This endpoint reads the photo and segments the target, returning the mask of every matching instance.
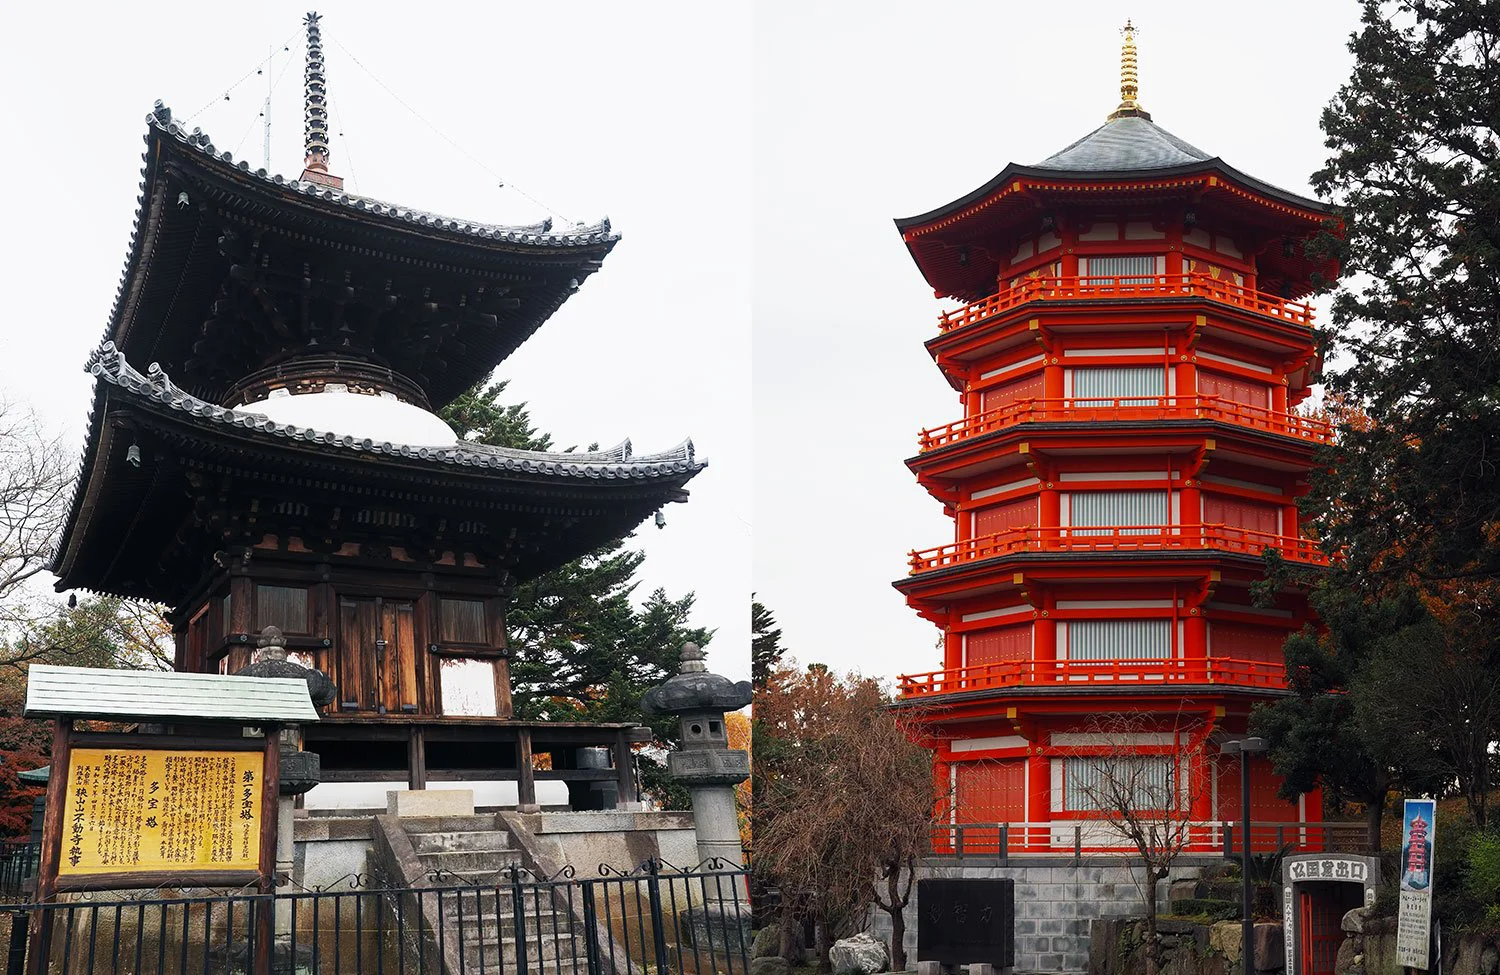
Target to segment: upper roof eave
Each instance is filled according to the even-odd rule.
[[[1011,163],[989,181],[962,197],[922,214],[894,220],[896,227],[903,235],[981,202],[1017,178],[1031,178],[1081,184],[1126,180],[1134,182],[1194,175],[1220,175],[1279,202],[1322,216],[1334,216],[1335,210],[1326,204],[1282,189],[1243,173],[1216,157],[1205,160],[1175,166],[1144,169],[1084,171],[1047,168]]]
[[[579,224],[566,231],[554,231],[551,219],[531,225],[502,225],[455,218],[396,204],[319,184],[269,173],[264,169],[252,169],[246,160],[235,161],[231,153],[217,151],[209,136],[198,129],[189,130],[172,119],[171,110],[159,102],[146,118],[148,126],[147,142],[159,137],[191,150],[188,157],[202,160],[223,174],[235,176],[245,187],[294,192],[313,201],[313,205],[326,204],[331,213],[347,216],[361,213],[386,222],[394,229],[420,229],[450,234],[460,242],[482,246],[485,241],[536,248],[577,248],[611,246],[620,239],[607,217],[592,224]]]

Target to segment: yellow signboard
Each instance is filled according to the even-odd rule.
[[[264,755],[258,751],[167,751],[163,750],[78,748],[71,751],[63,817],[59,876],[118,873],[255,870],[259,869]]]

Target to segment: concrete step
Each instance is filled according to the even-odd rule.
[[[464,930],[466,939],[475,933],[492,938],[496,936],[513,937],[515,933],[515,921],[507,906],[497,915],[493,910],[477,911],[472,901],[466,902],[461,912],[456,904],[449,904],[445,898],[443,913],[443,924],[448,931]],[[529,936],[539,933],[544,936],[561,936],[573,931],[573,921],[567,914],[551,910],[538,914],[532,911],[528,905],[525,918],[525,930]]]
[[[446,852],[491,851],[507,851],[512,849],[510,833],[494,829],[473,831],[416,832],[408,832],[415,852],[419,854]]]
[[[402,817],[398,821],[408,834],[427,833],[505,830],[502,822],[494,814],[480,814],[426,817]]]
[[[555,972],[560,968],[569,969],[575,964],[579,970],[587,970],[587,949],[585,940],[580,937],[557,939],[529,939],[526,943],[526,956],[529,968],[540,964],[542,969],[532,968],[533,971]],[[517,948],[513,938],[500,941],[467,941],[461,946],[466,969],[513,972],[517,961]]]
[[[518,851],[506,850],[461,850],[455,851],[421,853],[417,856],[423,865],[430,870],[439,869],[468,876],[475,875],[498,875],[510,867],[521,864],[521,855]],[[510,881],[507,874],[493,882],[498,883]]]

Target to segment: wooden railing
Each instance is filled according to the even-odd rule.
[[[1021,399],[1000,408],[969,416],[945,425],[923,430],[919,436],[920,449],[924,452],[1024,423],[1041,422],[1071,422],[1148,421],[1201,419],[1228,423],[1319,444],[1330,443],[1333,437],[1333,426],[1326,421],[1244,404],[1210,395],[1105,398]]]
[[[1226,684],[1236,686],[1281,689],[1287,685],[1283,663],[1215,657],[1189,659],[1176,657],[1102,660],[1018,660],[976,665],[902,676],[898,680],[903,699],[1003,687],[1049,684],[1148,684],[1157,683]]]
[[[1106,819],[1062,819],[1038,823],[961,823],[933,827],[929,855],[960,859],[972,857],[1005,859],[1010,856],[1082,857],[1087,856],[1138,856],[1134,846]],[[1250,850],[1267,853],[1288,849],[1295,853],[1368,854],[1365,823],[1337,822],[1308,823],[1251,821]],[[1240,823],[1211,821],[1170,823],[1163,819],[1160,829],[1170,829],[1185,839],[1184,853],[1231,857],[1239,855],[1239,835],[1244,831]]]
[[[1305,327],[1311,326],[1314,317],[1311,306],[1216,279],[1200,272],[1187,274],[1045,277],[1024,277],[1015,285],[972,304],[940,315],[940,329],[944,333],[991,318],[1014,307],[1033,301],[1064,300],[1106,300],[1143,298],[1200,297]]]
[[[909,553],[910,575],[952,566],[1021,553],[1176,552],[1196,550],[1215,550],[1260,555],[1269,547],[1288,560],[1326,566],[1329,560],[1313,539],[1286,536],[1220,524],[1201,525],[1019,528]]]

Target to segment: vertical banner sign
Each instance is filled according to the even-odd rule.
[[[1424,970],[1429,968],[1429,940],[1431,924],[1432,869],[1435,832],[1435,801],[1407,799],[1404,806],[1397,935],[1397,960],[1402,966]]]

